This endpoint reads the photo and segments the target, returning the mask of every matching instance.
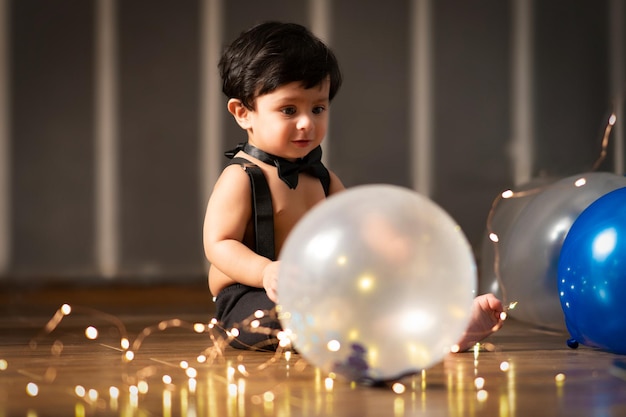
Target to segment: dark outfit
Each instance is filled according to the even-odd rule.
[[[322,150],[319,146],[304,157],[293,162],[264,152],[247,143],[243,143],[224,155],[232,159],[229,165],[238,163],[247,172],[250,178],[252,194],[252,213],[254,224],[255,246],[253,250],[258,254],[272,260],[276,260],[274,241],[274,233],[273,210],[270,191],[262,171],[257,165],[243,158],[235,156],[240,150],[266,163],[276,166],[279,177],[293,190],[297,187],[299,172],[306,172],[320,179],[326,195],[329,195],[330,174],[321,161]],[[216,298],[216,317],[224,329],[238,328],[240,334],[230,343],[234,348],[245,349],[276,350],[277,340],[272,335],[262,331],[246,331],[247,323],[257,310],[262,310],[267,313],[261,321],[261,327],[277,330],[282,328],[275,311],[275,303],[270,300],[263,288],[252,287],[238,283],[229,286],[220,291]]]

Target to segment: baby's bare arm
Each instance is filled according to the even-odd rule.
[[[473,300],[470,322],[466,330],[458,344],[460,351],[465,351],[481,340],[500,329],[503,323],[503,316],[502,318],[503,307],[501,301],[492,294],[481,294]]]
[[[211,292],[215,295],[225,287],[236,282],[255,287],[264,288],[264,270],[272,261],[257,254],[243,243],[245,233],[252,214],[251,205],[251,190],[248,176],[239,165],[234,165],[226,168],[216,183],[208,204],[204,224],[203,235],[205,254],[212,266],[209,276],[209,284]]]
[[[333,172],[329,170],[329,172],[331,180],[330,184],[329,195],[331,195],[341,191],[345,190],[345,187],[342,182],[337,175]]]

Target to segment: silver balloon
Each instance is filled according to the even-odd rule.
[[[476,289],[476,267],[469,243],[459,227],[447,213],[429,199],[407,189],[388,185],[369,185],[352,188],[330,198],[313,209],[298,223],[285,242],[280,256],[281,264],[278,283],[279,313],[285,331],[298,351],[310,362],[328,372],[334,372],[354,380],[388,380],[425,369],[440,361],[459,340],[467,326]]]
[[[513,226],[526,206],[550,184],[555,182],[556,178],[548,177],[539,177],[515,187],[511,190],[513,194],[512,198],[500,199],[492,210],[490,222],[486,226],[481,245],[479,267],[479,277],[478,282],[479,294],[492,293],[501,300],[505,298],[506,292],[502,292],[499,276],[499,266],[501,254],[506,252]],[[494,242],[490,236],[491,232],[496,234],[498,240]]]
[[[501,251],[500,273],[502,282],[507,295],[507,301],[518,301],[515,309],[509,312],[511,317],[545,328],[565,331],[566,327],[558,293],[557,276],[558,262],[563,241],[571,226],[582,211],[598,198],[611,191],[626,186],[626,177],[604,172],[594,172],[576,175],[562,179],[550,185],[525,206],[515,222]]]

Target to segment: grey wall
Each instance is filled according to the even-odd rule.
[[[7,78],[8,122],[8,190],[2,198],[8,232],[0,248],[6,255],[6,265],[0,265],[0,277],[18,282],[45,280],[81,280],[99,276],[96,248],[96,211],[95,75],[97,0],[5,0],[8,52],[2,60]],[[201,224],[207,190],[202,190],[200,153],[201,145],[202,99],[201,34],[207,23],[200,12],[211,1],[117,0],[117,23],[118,211],[118,266],[114,279],[128,281],[183,281],[204,276],[206,268],[201,245]],[[489,207],[496,194],[514,184],[513,164],[517,156],[512,145],[512,27],[516,18],[512,0],[431,1],[431,59],[432,171],[431,196],[458,221],[475,248],[479,248]],[[411,98],[414,7],[417,1],[329,0],[326,4],[329,41],[341,62],[346,82],[333,104],[327,151],[330,165],[348,186],[371,183],[387,183],[413,187],[412,127],[416,112]],[[590,169],[600,150],[600,139],[613,96],[610,90],[610,0],[533,1],[532,111],[533,127],[532,175],[565,176]],[[219,2],[221,29],[218,34],[223,44],[254,23],[270,19],[312,24],[311,2],[286,0],[240,0]],[[218,110],[224,134],[210,139],[223,150],[245,138],[228,116],[223,102]],[[601,169],[616,169],[609,157]]]

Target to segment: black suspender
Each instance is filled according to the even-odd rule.
[[[273,209],[270,190],[265,177],[261,169],[255,164],[244,158],[234,156],[228,165],[239,164],[249,176],[251,185],[255,240],[255,252],[260,255],[272,260],[276,260],[274,234]],[[320,178],[326,196],[328,197],[330,181],[330,175]]]
[[[275,260],[274,232],[273,209],[271,195],[267,182],[261,169],[255,164],[243,158],[237,157],[231,160],[230,164],[239,164],[249,176],[252,192],[252,199],[254,223],[255,241],[255,252],[271,260]]]

